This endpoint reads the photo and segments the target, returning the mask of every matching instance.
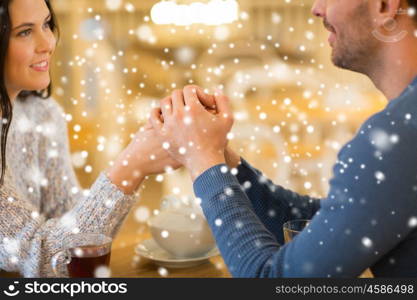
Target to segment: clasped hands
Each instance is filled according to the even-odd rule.
[[[193,181],[206,170],[215,165],[225,163],[231,168],[236,167],[240,161],[240,157],[227,147],[228,141],[228,136],[233,124],[233,115],[228,98],[222,94],[208,95],[204,93],[202,89],[196,86],[187,86],[182,90],[175,90],[172,95],[161,100],[160,107],[153,109],[147,125],[140,128],[130,143],[119,155],[107,173],[110,180],[126,194],[131,194],[137,189],[146,176],[162,173],[168,169],[176,169],[184,165],[189,171]]]
[[[206,170],[217,164],[226,163],[225,152],[228,142],[228,136],[233,124],[233,115],[229,99],[221,93],[217,92],[213,95],[208,95],[204,93],[202,89],[196,86],[187,86],[182,90],[175,90],[172,95],[161,100],[159,108],[153,109],[150,117],[149,130],[153,130],[160,142],[161,147],[166,151],[171,158],[174,166],[181,164],[189,170],[193,180],[195,179]]]

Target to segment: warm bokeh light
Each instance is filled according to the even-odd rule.
[[[152,108],[156,107],[161,99],[188,84],[196,84],[211,92],[221,88],[233,104],[235,123],[233,131],[229,136],[231,147],[275,182],[289,189],[315,197],[325,197],[337,152],[355,133],[361,123],[373,113],[381,109],[386,101],[363,76],[336,68],[331,63],[331,49],[327,43],[328,34],[320,20],[311,15],[312,0],[215,0],[184,0],[170,1],[147,0],[53,0],[62,34],[52,64],[54,98],[64,107],[68,124],[73,166],[83,188],[88,189],[100,173],[111,165],[117,155],[131,140],[141,125],[146,123]],[[138,201],[120,231],[120,238],[114,242],[116,246],[134,242],[146,229],[146,219],[163,207],[163,198],[186,199],[194,194],[189,174],[183,169],[156,176],[150,176],[143,184]],[[384,146],[391,137],[375,132],[378,145]],[[23,132],[31,125],[22,119],[18,127]],[[36,178],[39,170],[29,170],[27,175]]]
[[[188,26],[194,24],[201,24],[213,26],[232,23],[238,19],[239,6],[236,0],[212,0],[207,3],[195,2],[188,5],[184,4],[178,4],[173,1],[163,1],[159,2],[152,7],[151,14],[152,21],[156,24],[163,25],[167,25],[171,24],[179,26]]]

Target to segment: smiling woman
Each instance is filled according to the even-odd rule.
[[[55,48],[56,39],[53,33],[58,31],[55,15],[49,1],[19,1],[5,0],[0,2],[0,68],[5,76],[0,76],[0,107],[3,118],[1,136],[1,174],[0,183],[3,183],[6,164],[5,159],[6,144],[8,131],[11,123],[12,115],[12,106],[11,101],[18,96],[21,100],[31,95],[43,98],[48,98],[51,93],[49,71],[48,73],[49,59]],[[40,14],[46,15],[47,19],[28,21],[25,15],[25,11],[32,12],[40,11]],[[33,63],[41,62],[42,58],[44,62],[43,69],[30,68]],[[48,44],[47,46],[38,46],[35,41],[40,38],[45,40]],[[25,9],[19,9],[19,5],[24,5]],[[36,19],[36,15],[33,13],[32,18]]]
[[[0,190],[0,268],[9,272],[18,272],[27,277],[35,277],[54,276],[51,266],[51,257],[66,245],[64,241],[69,241],[78,234],[85,238],[85,233],[99,233],[111,237],[115,235],[136,198],[134,193],[146,176],[162,172],[169,166],[175,168],[180,167],[161,146],[161,142],[155,134],[153,129],[140,129],[132,141],[116,159],[112,166],[100,174],[88,193],[83,193],[73,170],[69,150],[66,121],[62,109],[54,100],[49,98],[51,81],[49,71],[50,60],[56,45],[56,20],[49,0],[1,0],[0,5],[0,69],[2,73],[0,80],[0,107],[3,120],[1,141],[2,167]],[[150,156],[156,159],[151,161]]]
[[[18,91],[27,89],[34,90],[41,90],[46,88],[50,84],[49,67],[49,60],[54,51],[56,40],[51,28],[52,20],[51,14],[45,2],[31,1],[29,5],[34,6],[32,10],[38,10],[43,17],[34,17],[34,20],[28,23],[24,11],[18,9],[19,2],[14,1],[10,4],[12,14],[11,19],[13,20],[11,28],[10,37],[5,69],[9,95],[14,98]],[[17,5],[16,9],[12,8]]]

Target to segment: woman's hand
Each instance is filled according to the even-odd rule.
[[[165,172],[167,168],[176,169],[182,166],[179,162],[173,159],[163,147],[163,142],[152,127],[146,126],[137,132],[134,138],[128,147],[132,157],[132,161],[146,176],[149,175],[159,174]],[[161,115],[161,108],[156,108],[150,113],[156,117]]]
[[[181,163],[173,159],[165,149],[163,149],[162,141],[151,126],[145,126],[140,129],[130,143],[117,158],[113,166],[108,171],[108,175],[111,181],[121,189],[124,193],[129,194],[133,193],[138,187],[143,180],[145,176],[162,173],[169,168],[176,169],[180,167]],[[152,111],[152,115],[160,116],[160,109],[157,108]]]
[[[173,92],[171,97],[168,97],[161,101],[162,120],[158,114],[152,114],[150,119],[151,123],[157,134],[163,141],[164,147],[174,159],[184,165],[190,172],[194,180],[199,175],[209,168],[217,164],[225,163],[224,151],[227,145],[227,136],[233,124],[233,118],[228,97],[218,94],[213,97],[215,105],[216,113],[214,114],[206,110],[206,106],[203,106],[198,97],[198,89],[194,86],[186,86],[183,91],[177,90]],[[210,106],[214,109],[214,105]]]

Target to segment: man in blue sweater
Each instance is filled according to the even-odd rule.
[[[201,103],[208,104],[212,98],[202,95],[197,87],[188,87],[161,101],[162,120],[156,112],[151,118],[152,125],[166,142],[164,147],[191,172],[194,182],[194,187],[223,257],[231,273],[237,277],[357,277],[369,266],[376,277],[417,277],[417,21],[411,5],[417,5],[416,0],[352,0],[348,1],[330,0],[316,0],[313,9],[314,15],[323,18],[325,27],[330,31],[329,42],[332,48],[332,60],[337,66],[366,74],[390,101],[385,109],[369,118],[361,127],[354,138],[341,149],[334,167],[328,195],[325,199],[315,199],[292,192],[274,184],[227,147],[227,136],[232,126],[233,120],[228,98],[218,93],[214,98],[217,114],[211,114]],[[284,244],[282,228],[284,222],[299,218],[312,220],[309,226],[296,236],[291,243]]]

